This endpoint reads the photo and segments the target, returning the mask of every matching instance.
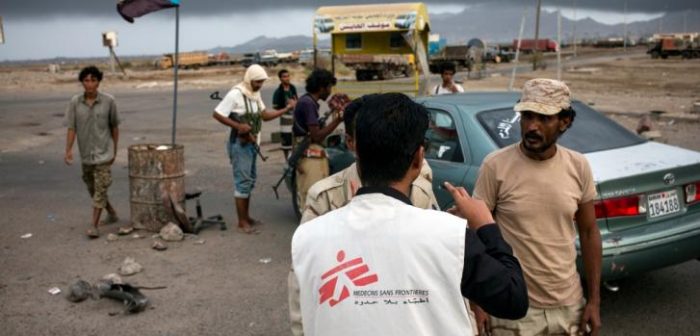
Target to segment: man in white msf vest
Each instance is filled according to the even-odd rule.
[[[423,143],[429,120],[427,110],[403,94],[392,93],[375,96],[358,111],[356,122],[356,143],[358,170],[363,185],[349,204],[299,226],[292,240],[292,266],[299,283],[304,334],[308,336],[321,335],[473,335],[463,297],[475,302],[491,315],[509,319],[520,319],[528,309],[527,291],[520,266],[509,245],[504,241],[490,212],[483,202],[472,199],[464,189],[445,184],[453,196],[461,218],[442,212],[413,207],[408,196],[412,182],[419,175],[424,157]]]

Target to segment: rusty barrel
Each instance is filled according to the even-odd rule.
[[[177,201],[184,210],[185,192],[184,147],[180,145],[135,144],[129,147],[128,151],[131,221],[135,228],[157,232],[169,222],[178,223],[171,206],[171,200]]]

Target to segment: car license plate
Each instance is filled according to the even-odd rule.
[[[675,213],[680,211],[680,205],[678,195],[676,190],[671,190],[667,191],[648,195],[648,201],[649,217],[652,218],[658,217]]]

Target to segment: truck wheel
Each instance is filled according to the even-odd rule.
[[[662,54],[661,57],[662,59],[666,59],[670,56],[667,54]]]
[[[301,202],[301,196],[299,192],[298,194],[297,187],[297,172],[295,168],[291,173],[291,186],[292,204],[293,208],[297,221],[301,220],[302,210],[300,206]]]
[[[660,56],[658,51],[652,51],[651,54],[651,58],[654,59],[658,59]]]

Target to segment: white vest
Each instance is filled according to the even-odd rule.
[[[464,263],[466,221],[442,212],[417,208],[385,195],[375,193],[355,196],[348,205],[299,226],[292,239],[292,263],[299,285],[304,332],[306,336],[381,335],[407,336],[412,335],[473,335],[460,287]]]

